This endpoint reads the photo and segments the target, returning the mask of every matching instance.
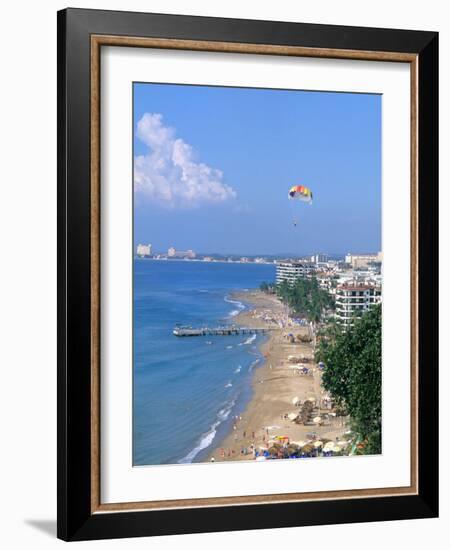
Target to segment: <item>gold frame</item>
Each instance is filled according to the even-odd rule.
[[[91,403],[91,513],[121,511],[154,510],[235,505],[241,505],[339,499],[414,495],[418,494],[418,309],[418,55],[406,53],[351,50],[221,42],[100,35],[91,35],[91,96],[91,167],[90,171],[91,183]],[[411,135],[411,175],[410,214],[411,234],[410,250],[411,256],[411,467],[411,485],[406,487],[278,494],[155,501],[114,503],[106,504],[100,502],[100,299],[100,146],[100,51],[102,46],[132,47],[233,53],[382,61],[408,63],[410,67],[411,113],[410,119]]]

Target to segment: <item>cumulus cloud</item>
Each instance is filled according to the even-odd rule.
[[[196,161],[193,148],[181,138],[176,137],[176,130],[164,124],[162,115],[158,113],[145,113],[137,124],[137,138],[149,148],[148,154],[136,156],[134,160],[134,184],[135,192],[147,196],[154,201],[172,207],[193,207],[207,203],[220,203],[236,197],[236,192],[223,182],[223,173],[217,169]]]

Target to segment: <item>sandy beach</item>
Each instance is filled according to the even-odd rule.
[[[233,293],[232,298],[251,305],[251,309],[243,311],[235,319],[236,325],[271,328],[268,339],[261,347],[261,352],[265,358],[263,364],[255,370],[252,383],[253,389],[253,396],[244,413],[233,419],[233,427],[225,439],[219,442],[209,456],[209,460],[219,461],[230,460],[254,460],[256,451],[261,453],[272,446],[274,442],[304,443],[311,440],[324,438],[334,441],[342,441],[344,433],[348,430],[345,418],[334,416],[325,391],[321,388],[321,372],[313,359],[313,342],[300,342],[299,337],[308,340],[311,336],[310,326],[301,326],[292,322],[285,307],[276,296],[257,291]],[[315,415],[323,417],[321,423],[307,422],[308,426],[293,420],[300,412],[304,403],[308,400],[315,405]]]

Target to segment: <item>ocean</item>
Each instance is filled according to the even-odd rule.
[[[215,326],[225,323],[231,323],[234,316],[247,307],[245,303],[234,300],[229,296],[233,291],[258,288],[261,282],[275,280],[275,265],[218,263],[135,259],[134,264],[134,331],[133,404],[133,462],[134,466],[199,462],[204,461],[209,453],[225,436],[231,428],[233,417],[242,413],[252,394],[251,383],[253,370],[263,359],[258,349],[265,335],[239,336],[210,336],[183,338],[176,337],[171,333],[176,324],[198,326],[204,325]]]

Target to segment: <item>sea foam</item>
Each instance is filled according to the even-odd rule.
[[[217,419],[211,426],[210,430],[202,436],[197,446],[193,449],[183,458],[179,462],[180,464],[187,463],[191,463],[200,451],[205,449],[210,446],[213,441],[217,431],[218,426],[227,419],[235,403],[234,399],[232,402],[231,402],[217,413]]]
[[[237,315],[242,311],[244,310],[246,306],[241,302],[236,300],[232,300],[228,295],[224,297],[224,301],[231,304],[235,304],[237,308],[238,309],[234,309],[229,313],[229,317],[233,317]]]

